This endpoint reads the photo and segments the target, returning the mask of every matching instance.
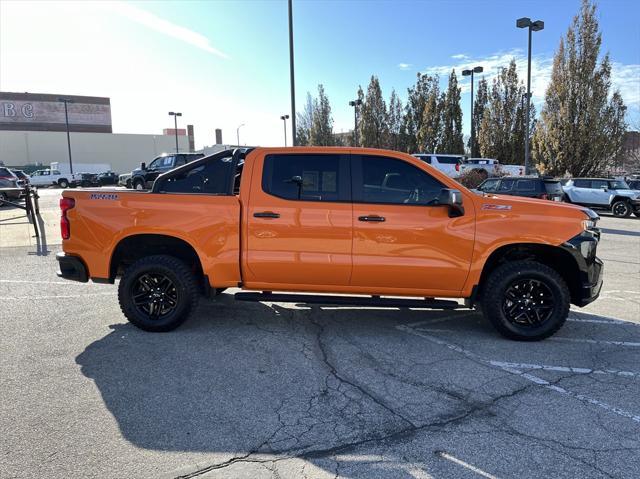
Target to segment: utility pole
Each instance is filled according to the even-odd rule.
[[[290,78],[291,100],[291,114],[292,136],[292,145],[296,146],[297,143],[296,138],[296,119],[295,96],[294,60],[294,50],[293,27],[293,23],[292,0],[288,0],[288,14],[289,36],[290,69]]]
[[[58,101],[64,103],[65,118],[66,128],[68,147],[68,154],[70,170],[70,174],[73,175],[73,169],[71,149],[70,136],[69,124],[68,113],[68,104],[73,103],[73,99],[63,98],[59,98]]]
[[[475,137],[474,110],[474,73],[479,73],[483,72],[483,66],[477,66],[472,69],[465,70],[461,71],[463,76],[471,76],[471,107],[470,111],[471,115],[471,157],[476,157],[475,152]]]
[[[178,112],[168,112],[169,115],[174,117],[174,129],[175,137],[176,153],[179,153],[178,135],[177,122],[177,117],[182,116],[182,113]]]
[[[532,44],[532,31],[539,31],[544,29],[544,22],[540,20],[532,22],[530,18],[524,17],[517,20],[516,25],[519,28],[528,28],[528,51],[527,84],[527,98],[525,118],[525,172],[527,175],[529,168],[530,153],[529,148],[530,126],[530,112],[531,94],[530,90],[531,80],[531,66]]]
[[[286,120],[289,119],[290,116],[287,114],[280,116],[280,119],[283,120],[284,124],[284,145],[286,148],[287,144],[287,135]]]
[[[357,134],[358,126],[358,106],[362,105],[362,100],[360,99],[355,99],[357,100],[350,101],[349,104],[350,106],[354,107],[354,142],[356,147],[359,146],[358,139],[358,132]]]

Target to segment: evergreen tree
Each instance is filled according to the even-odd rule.
[[[314,100],[312,121],[310,133],[310,145],[319,146],[330,146],[334,144],[333,126],[333,122],[329,100],[325,93],[323,85],[321,83],[318,87],[318,97]]]
[[[522,107],[522,99],[525,94],[525,87],[518,81],[515,60],[511,60],[509,67],[502,68],[498,76],[494,79],[489,97],[488,106],[484,109],[482,119],[477,132],[477,142],[482,156],[498,159],[501,163],[524,164],[523,130],[524,114]]]
[[[437,150],[448,153],[464,153],[464,146],[462,130],[462,112],[460,104],[460,91],[455,70],[452,70],[449,78],[448,87],[444,99],[442,107],[442,136]]]
[[[477,92],[475,94],[472,119],[475,130],[475,145],[471,145],[471,136],[469,139],[468,147],[472,157],[476,157],[479,155],[478,140],[477,138],[479,129],[482,122],[485,110],[488,106],[489,96],[488,84],[485,78],[482,78],[478,84]]]
[[[388,121],[389,135],[389,139],[386,146],[388,148],[394,150],[402,151],[401,137],[403,120],[403,113],[402,102],[393,89],[389,101]]]
[[[388,134],[387,115],[386,104],[383,97],[379,82],[377,77],[372,75],[367,91],[364,103],[361,107],[360,129],[361,135],[360,142],[363,147],[383,148],[387,142]]]
[[[420,126],[417,132],[417,143],[419,151],[424,152],[437,152],[442,141],[442,112],[445,98],[445,94],[440,92],[439,85],[439,79],[437,75],[434,77],[428,77],[425,100],[425,103]]]
[[[408,96],[403,123],[401,139],[404,147],[403,151],[410,153],[415,153],[420,151],[418,137],[418,133],[422,128],[424,113],[428,98],[433,82],[433,78],[429,76],[418,73],[415,85],[408,89]]]
[[[545,172],[559,175],[568,173],[574,176],[588,176],[604,171],[621,150],[624,132],[626,128],[625,119],[626,108],[619,92],[615,91],[610,97],[611,79],[611,65],[608,53],[598,62],[601,44],[601,35],[596,15],[596,6],[588,0],[583,0],[580,12],[575,17],[565,37],[561,41],[554,57],[551,81],[547,89],[545,101],[533,140],[533,157]]]
[[[311,134],[311,130],[313,119],[313,111],[314,107],[312,95],[308,91],[307,94],[306,101],[302,112],[297,113],[296,118],[296,145],[301,146],[306,146],[310,144]]]

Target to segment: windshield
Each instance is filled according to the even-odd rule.
[[[626,182],[621,180],[616,180],[614,181],[610,181],[609,184],[609,189],[617,190],[624,189],[630,189]]]

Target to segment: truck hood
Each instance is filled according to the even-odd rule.
[[[630,189],[619,189],[615,190],[608,190],[610,191],[617,195],[628,197],[633,199],[637,199],[640,195],[640,191],[636,190],[635,191]]]
[[[540,208],[540,214],[544,215],[546,210],[551,207],[557,211],[565,211],[567,215],[574,216],[578,211],[588,216],[591,216],[589,208],[568,203],[551,201],[547,200],[507,195],[483,194],[479,196],[479,200],[482,206],[495,204],[498,205],[511,206],[514,210],[519,206],[527,206]]]

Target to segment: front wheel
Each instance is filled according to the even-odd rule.
[[[541,340],[552,335],[562,327],[568,315],[570,304],[570,294],[564,279],[553,269],[543,264],[531,261],[515,261],[498,266],[489,276],[482,288],[482,309],[485,317],[505,337],[516,340],[529,341]]]
[[[624,200],[620,200],[615,202],[612,206],[612,211],[614,216],[623,218],[630,217],[632,210],[631,206],[628,201]]]
[[[145,188],[144,181],[142,180],[137,180],[133,182],[133,188],[136,190],[144,190]]]
[[[153,255],[141,259],[135,262],[127,268],[119,284],[118,295],[121,310],[130,322],[142,330],[153,332],[164,332],[173,330],[182,324],[196,307],[199,299],[199,291],[198,284],[189,267],[182,261],[174,257],[166,255]]]
[[[58,186],[65,189],[69,187],[69,183],[68,180],[64,179],[62,179],[58,181]]]

